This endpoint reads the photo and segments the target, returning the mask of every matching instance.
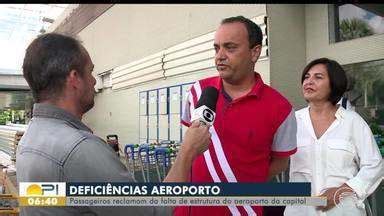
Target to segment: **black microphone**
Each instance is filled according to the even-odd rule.
[[[206,125],[213,125],[213,124],[215,117],[216,105],[218,97],[218,90],[211,86],[209,86],[202,90],[201,96],[197,104],[192,116],[191,121],[198,120],[202,123]]]

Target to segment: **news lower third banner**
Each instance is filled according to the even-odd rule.
[[[108,183],[82,183],[48,182],[21,182],[19,185],[19,206],[217,206],[240,205],[277,206],[297,205],[326,206],[326,197],[311,197],[311,188],[310,183],[204,183],[200,184],[188,183]]]

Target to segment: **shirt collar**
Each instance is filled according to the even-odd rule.
[[[33,107],[33,117],[42,117],[59,119],[67,122],[77,129],[84,130],[89,132],[92,133],[92,130],[90,129],[75,116],[72,114],[66,111],[65,110],[53,105],[42,103],[35,103]]]
[[[345,110],[342,106],[338,105],[338,108],[335,114],[336,119],[340,120],[344,118],[346,114],[346,108]],[[303,112],[299,113],[299,116],[297,117],[303,117],[303,115],[307,113],[309,117],[309,107],[311,106],[308,106],[305,108],[305,112]]]
[[[255,82],[251,90],[246,96],[250,96],[252,95],[258,97],[260,97],[261,91],[264,84],[261,77],[259,73],[255,72],[254,71],[254,76]],[[225,94],[223,86],[223,80],[220,78],[219,78],[216,84],[216,87],[220,90],[218,91],[224,94]]]
[[[342,106],[338,105],[339,106],[335,114],[335,117],[340,120],[341,119],[343,119],[345,117],[346,111]]]

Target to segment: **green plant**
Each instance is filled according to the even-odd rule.
[[[0,125],[4,125],[8,122],[23,124],[25,124],[25,111],[23,110],[14,110],[9,109],[5,110],[0,110]]]
[[[384,132],[376,122],[374,122],[370,124],[370,127],[373,134],[377,135],[384,136]]]
[[[340,26],[340,37],[341,41],[349,40],[366,36],[373,35],[374,33],[373,29],[363,20],[356,18],[352,18],[354,19],[345,19],[341,21]]]
[[[0,123],[1,125],[5,125],[7,122],[8,121],[12,120],[11,119],[11,111],[9,110],[3,110],[1,111],[0,112]]]

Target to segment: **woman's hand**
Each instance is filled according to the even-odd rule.
[[[338,204],[339,204],[343,197],[344,197],[349,194],[350,195],[354,194],[354,193],[353,189],[348,186],[347,184],[344,184],[339,187],[335,187],[329,188],[323,193],[320,196],[326,197],[327,199],[327,205],[325,206],[319,206],[315,209],[323,211],[327,211],[331,209]]]

